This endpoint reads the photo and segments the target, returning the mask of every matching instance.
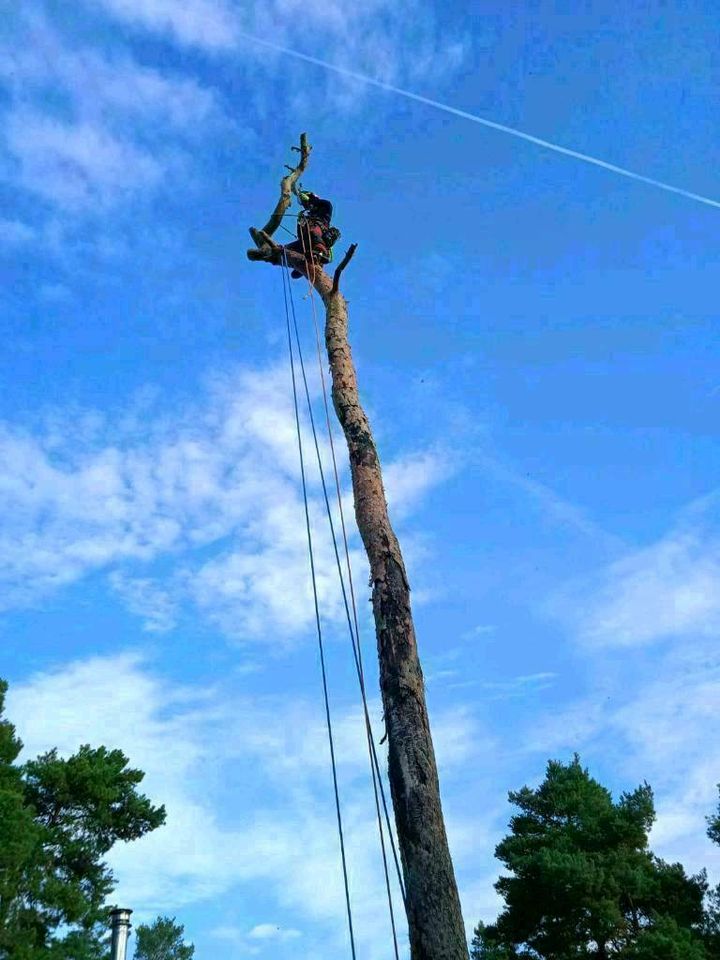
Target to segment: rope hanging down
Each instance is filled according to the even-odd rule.
[[[341,524],[352,609],[352,621],[348,604],[348,599],[338,550],[337,541],[325,480],[325,472],[319,447],[303,359],[291,285],[290,294],[298,353],[305,387],[305,392],[326,509],[346,615],[363,707],[381,851],[396,960],[399,956],[393,904],[378,793],[379,789],[399,885],[404,905],[407,911],[405,891],[374,740],[367,702],[357,610],[343,504],[329,410],[313,285],[315,277],[315,265],[311,255],[311,239],[309,229],[305,233],[301,228],[299,232],[306,260],[313,265],[313,276],[307,276],[313,320],[319,373],[322,390],[326,425],[333,466],[336,495]]]
[[[378,792],[379,788],[387,829],[403,903],[407,910],[405,890],[392,828],[368,710],[357,608],[339,475],[332,430],[314,293],[315,264],[311,256],[311,238],[309,228],[306,237],[302,229],[300,233],[305,259],[313,264],[313,275],[307,277],[314,329],[319,374],[322,391],[325,419],[333,469],[336,497],[340,519],[352,611],[351,623],[344,580],[338,553],[334,527],[324,479],[324,471],[317,442],[315,443],[318,462],[334,549],[363,706],[374,796],[390,917],[397,960],[399,960],[394,913]],[[312,409],[306,383],[306,394],[311,423],[315,432]],[[302,365],[302,355],[298,340],[298,348]]]
[[[345,848],[334,745],[322,632],[320,617],[310,519],[297,393],[294,358],[286,284],[291,283],[287,275],[287,258],[283,255],[285,269],[281,271],[283,279],[283,289],[293,394],[294,409],[302,485],[315,615],[321,671],[328,740],[330,752],[337,822],[340,847],[350,942],[352,958],[356,960],[356,955],[351,904],[350,899]]]
[[[367,702],[360,648],[358,623],[341,492],[332,436],[319,340],[319,333],[314,301],[311,297],[321,379],[325,406],[326,420],[333,459],[337,495],[341,519],[350,584],[356,634],[353,628],[337,542],[337,538],[325,480],[325,472],[320,451],[312,406],[302,352],[292,290],[290,285],[290,298],[299,359],[305,390],[306,400],[323,492],[325,505],[334,551],[339,580],[341,588],[363,707],[377,821],[394,949],[396,960],[399,960],[396,925],[378,791],[379,785],[400,888],[405,904],[405,893],[386,802],[374,741]],[[303,237],[303,248],[307,250]]]
[[[332,455],[338,504],[340,513],[353,612],[351,616],[327,489],[302,351],[291,283],[289,279],[283,278],[283,290],[287,299],[285,283],[289,290],[296,345],[304,386],[307,405],[326,509],[334,550],[363,705],[377,819],[395,956],[399,960],[397,936],[378,792],[379,787],[399,883],[404,903],[405,892],[391,825],[368,711],[360,646],[358,622],[348,544],[337,465],[330,423],[328,400],[322,364],[318,326],[311,285],[311,298],[320,372],[330,446]],[[284,266],[287,271],[287,261],[284,257]]]

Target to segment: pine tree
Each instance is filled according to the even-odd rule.
[[[184,926],[177,923],[175,918],[159,917],[150,925],[141,924],[137,927],[134,960],[192,960],[195,950],[194,945],[184,943]]]
[[[17,762],[22,746],[11,723],[2,717],[7,684],[0,680],[0,960],[102,960],[107,934],[107,900],[113,889],[113,876],[103,859],[116,841],[136,839],[164,822],[165,812],[136,791],[145,774],[130,767],[122,751],[85,746],[66,760],[53,751],[20,766]]]
[[[707,960],[708,956],[705,947],[699,938],[689,929],[680,927],[674,920],[665,917],[659,919],[650,927],[642,931],[636,940],[623,951],[621,960]]]
[[[720,845],[720,802],[716,813],[708,818],[708,828],[707,833],[711,840]],[[718,789],[720,792],[720,785],[718,785]]]
[[[479,922],[475,928],[470,950],[470,960],[514,960],[517,956],[516,951],[511,947],[499,943],[492,933],[484,923]]]
[[[709,960],[720,960],[720,883],[707,894],[703,936]],[[716,813],[708,818],[708,827],[707,834],[712,841],[720,845],[720,803]]]
[[[510,874],[497,880],[496,887],[506,904],[496,924],[481,929],[480,943],[489,959],[504,955],[486,951],[505,947],[509,957],[538,957],[544,960],[568,960],[575,957],[618,958],[650,958],[673,960],[676,955],[699,960],[706,955],[700,938],[703,921],[703,899],[707,886],[703,876],[688,877],[680,864],[666,864],[648,850],[648,833],[655,817],[652,790],[646,783],[614,802],[609,791],[588,775],[576,756],[570,764],[550,761],[544,781],[535,790],[527,787],[510,794],[510,801],[520,809],[510,820],[510,833],[497,845],[496,854]]]

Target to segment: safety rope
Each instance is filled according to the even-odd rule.
[[[354,627],[348,622],[351,640],[365,716],[368,745],[372,755],[371,765],[373,769],[373,786],[376,791],[375,775],[379,786],[385,818],[399,885],[404,905],[407,912],[407,902],[402,875],[376,750],[368,711],[357,610],[345,519],[329,407],[320,340],[320,335],[314,296],[314,286],[316,265],[314,259],[308,256],[311,237],[308,226],[307,231],[307,246],[301,229],[300,234],[304,254],[307,262],[312,263],[312,278],[308,275],[309,296],[311,304],[319,373],[322,391],[326,425],[333,466],[336,495],[341,523],[352,607]],[[379,827],[387,887],[389,884],[381,822]],[[338,560],[338,572],[344,597],[346,613],[349,619],[343,577]],[[332,520],[330,515],[330,526],[334,536]],[[393,916],[392,905],[390,901],[390,912]],[[388,894],[391,902],[391,895],[388,888]]]
[[[399,952],[394,911],[378,790],[380,794],[399,886],[406,911],[407,903],[403,880],[386,798],[368,710],[361,649],[359,639],[359,627],[348,541],[338,470],[329,412],[329,406],[320,345],[320,338],[312,284],[315,278],[316,267],[308,246],[311,242],[308,224],[298,231],[307,263],[312,265],[312,280],[308,275],[318,361],[322,388],[326,422],[332,458],[337,500],[340,514],[346,564],[348,572],[352,609],[351,617],[326,484],[324,469],[321,457],[300,340],[291,282],[287,279],[292,313],[299,361],[302,373],[308,410],[336,561],[362,700],[371,770],[378,827],[395,956],[399,960]],[[287,259],[284,254],[284,267],[288,268]],[[283,225],[283,230],[292,235]]]
[[[336,763],[323,640],[318,597],[307,488],[299,412],[294,358],[288,302],[288,290],[289,288],[296,334],[297,326],[288,271],[287,257],[283,250],[284,269],[282,273],[288,344],[292,382],[295,420],[300,464],[305,517],[319,653],[328,739],[331,760],[333,784],[347,913],[352,959],[356,960],[356,954],[343,828],[338,784]]]
[[[363,707],[377,818],[391,925],[396,956],[399,960],[394,911],[378,792],[379,788],[399,884],[404,903],[407,908],[404,886],[388,811],[368,709],[356,602],[340,482],[330,417],[327,390],[323,367],[319,328],[314,296],[315,263],[312,257],[310,232],[307,227],[307,245],[304,230],[299,232],[307,264],[312,264],[312,278],[308,276],[309,293],[311,303],[319,371],[323,397],[326,424],[333,467],[336,494],[340,518],[352,610],[351,618],[332,516],[324,478],[324,470],[315,432],[314,420],[297,328],[296,336],[307,401],[321,476],[326,507],[333,543],[360,689]],[[291,304],[295,303],[290,290]]]
[[[357,672],[365,708],[367,725],[371,728],[366,702],[362,651],[352,571],[339,475],[333,437],[320,340],[320,335],[314,296],[315,264],[313,260],[313,277],[308,277],[309,295],[311,304],[319,372],[322,391],[326,424],[333,467],[336,495],[341,524],[353,615],[354,630],[350,627],[351,638],[355,655]],[[384,810],[395,862],[400,889],[405,900],[404,886],[392,830],[372,733],[370,728],[370,740],[381,791]],[[307,259],[307,248],[301,232],[304,253]],[[341,585],[345,585],[340,573]],[[310,235],[308,230],[308,242],[310,242]]]

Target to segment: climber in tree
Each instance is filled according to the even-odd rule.
[[[332,247],[340,236],[340,232],[331,225],[333,206],[331,202],[303,189],[299,185],[296,194],[303,208],[298,217],[297,226],[297,240],[286,246],[287,250],[303,254],[309,262],[324,264],[332,261]],[[296,279],[302,275],[294,269],[290,275]]]

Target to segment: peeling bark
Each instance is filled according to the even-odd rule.
[[[389,777],[405,883],[412,960],[468,960],[468,950],[457,887],[442,814],[438,777],[410,603],[410,590],[401,550],[389,518],[379,458],[367,416],[361,404],[349,342],[347,302],[338,288],[340,276],[355,251],[353,244],[331,279],[320,267],[309,267],[301,254],[287,254],[288,265],[309,277],[327,309],[325,335],[332,379],[332,400],[348,445],[357,524],[370,562],[373,607],[380,665],[380,680],[389,750]],[[248,258],[278,264],[283,262],[282,248],[273,241],[268,231],[250,230],[258,249],[248,251]]]

